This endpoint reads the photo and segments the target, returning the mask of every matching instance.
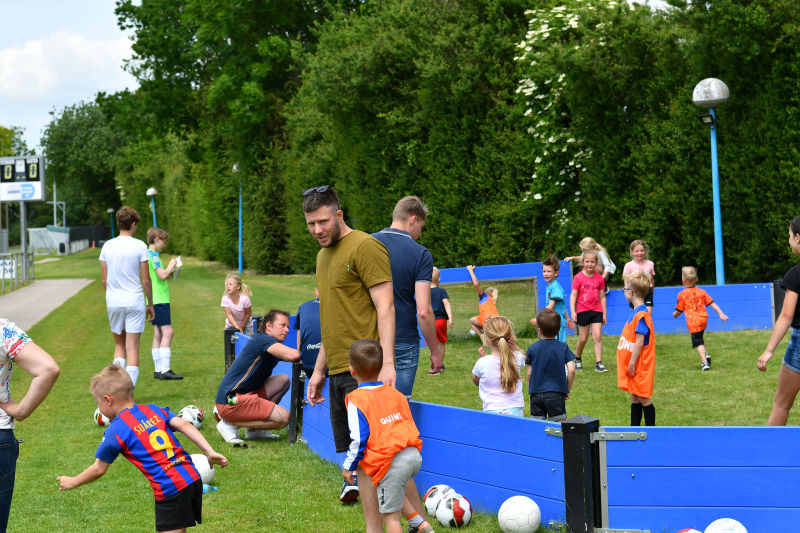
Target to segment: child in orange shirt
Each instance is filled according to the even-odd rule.
[[[471,277],[473,285],[478,293],[479,299],[479,315],[470,318],[470,324],[474,332],[480,336],[483,344],[485,345],[485,341],[483,333],[483,325],[486,319],[491,316],[500,316],[496,306],[496,302],[498,297],[498,290],[494,287],[487,287],[485,293],[481,288],[480,284],[474,272],[475,265],[468,265],[467,268]]]
[[[696,287],[697,279],[697,272],[695,267],[686,266],[682,268],[682,283],[686,288],[679,293],[676,308],[672,316],[676,318],[684,311],[686,320],[691,335],[692,347],[697,349],[702,364],[701,371],[706,371],[710,370],[711,359],[705,347],[703,336],[707,323],[708,314],[706,307],[711,306],[718,314],[722,321],[727,321],[728,317],[723,313],[721,309],[704,290]]]
[[[656,351],[652,318],[644,303],[644,297],[649,292],[651,281],[648,273],[641,271],[636,273],[623,276],[625,286],[623,290],[628,301],[632,303],[634,308],[631,312],[622,331],[617,350],[617,362],[618,388],[631,393],[631,426],[640,426],[643,414],[646,426],[655,426],[655,408],[652,402]]]

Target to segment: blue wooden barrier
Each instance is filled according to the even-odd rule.
[[[669,531],[690,527],[702,531],[710,522],[723,517],[734,518],[743,524],[750,533],[774,533],[800,530],[800,466],[792,453],[800,439],[800,427],[647,427],[635,429],[647,432],[647,441],[606,442],[609,528],[647,528],[654,532]],[[632,431],[630,427],[605,427],[605,431]]]

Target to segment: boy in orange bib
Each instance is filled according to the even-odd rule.
[[[617,362],[618,388],[631,393],[631,426],[640,426],[643,414],[646,426],[655,426],[655,408],[652,402],[656,353],[652,318],[644,303],[644,298],[650,290],[650,276],[645,271],[623,276],[625,285],[624,292],[627,300],[632,303],[634,308],[631,312],[621,334],[617,350]]]

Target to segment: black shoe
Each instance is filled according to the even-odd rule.
[[[171,369],[161,373],[160,378],[160,379],[165,380],[180,380],[184,378],[184,376],[176,374]]]
[[[161,373],[159,372],[154,372],[154,379],[160,380],[161,378]]]

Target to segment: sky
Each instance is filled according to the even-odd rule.
[[[0,125],[7,127],[18,126],[24,128],[23,136],[29,147],[40,153],[40,141],[44,127],[51,121],[50,112],[84,101],[92,101],[98,92],[113,93],[127,88],[133,90],[138,86],[136,80],[122,69],[123,60],[131,56],[131,40],[117,26],[114,0],[0,0],[0,18],[3,22],[0,34]]]

